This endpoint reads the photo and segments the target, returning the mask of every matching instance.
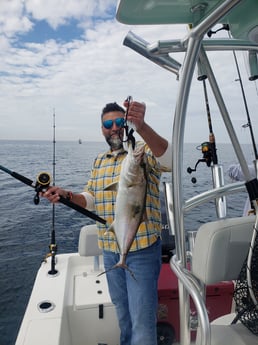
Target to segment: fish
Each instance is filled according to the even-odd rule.
[[[107,230],[106,233],[111,232],[115,234],[119,250],[120,258],[119,262],[107,271],[120,267],[129,271],[134,279],[135,278],[133,273],[126,264],[126,258],[134,240],[136,234],[141,223],[142,222],[147,220],[146,211],[147,180],[146,173],[146,157],[144,149],[144,145],[137,146],[133,149],[133,143],[128,142],[128,154],[122,163],[120,177],[118,183],[113,183],[107,186],[104,190],[117,190],[116,204],[114,221]],[[100,274],[108,272],[106,271]]]

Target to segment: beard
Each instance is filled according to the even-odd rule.
[[[113,133],[112,135],[105,137],[107,143],[109,144],[111,151],[119,150],[119,149],[123,148],[123,143],[120,137],[119,133]]]

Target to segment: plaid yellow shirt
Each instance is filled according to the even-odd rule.
[[[119,252],[115,236],[113,232],[109,232],[104,235],[106,231],[113,222],[115,211],[116,197],[117,191],[104,191],[105,187],[114,182],[118,182],[121,168],[121,163],[128,153],[123,149],[115,154],[110,151],[98,155],[94,162],[89,181],[85,187],[84,191],[91,193],[94,197],[95,203],[96,214],[104,219],[108,222],[105,224],[97,223],[99,231],[98,238],[99,247],[109,251]],[[145,143],[145,152],[147,159],[147,188],[146,207],[147,221],[143,221],[140,225],[135,238],[129,251],[133,251],[145,248],[154,243],[161,234],[162,225],[161,220],[159,193],[159,187],[161,174],[163,169]]]

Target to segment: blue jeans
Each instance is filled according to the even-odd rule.
[[[119,325],[121,333],[120,338],[120,345],[141,345],[139,344],[157,345],[157,334],[156,329],[158,298],[158,293],[157,284],[161,266],[161,242],[159,238],[153,245],[147,248],[129,253],[126,259],[126,263],[132,272],[134,273],[135,279],[131,276],[130,272],[121,268],[117,268],[107,272],[107,278],[111,299],[116,308]],[[103,251],[104,262],[105,270],[107,270],[116,264],[119,260],[119,254],[108,251]]]

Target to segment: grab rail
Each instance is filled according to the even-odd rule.
[[[211,337],[210,324],[206,308],[205,302],[203,298],[200,285],[197,279],[192,275],[190,271],[181,266],[179,260],[178,262],[176,258],[175,254],[170,261],[170,266],[187,291],[190,296],[191,296],[193,301],[195,305],[198,316],[198,319],[200,323],[200,327],[201,341],[199,345],[211,345]]]

